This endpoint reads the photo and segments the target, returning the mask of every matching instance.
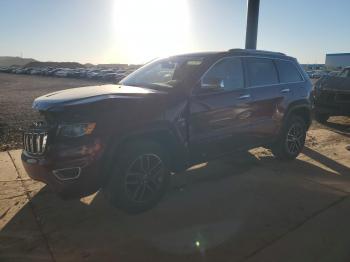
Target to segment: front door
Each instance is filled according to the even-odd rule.
[[[195,91],[190,101],[189,131],[190,149],[192,157],[196,159],[211,157],[237,149],[245,145],[247,142],[245,134],[245,129],[249,124],[251,113],[251,97],[245,86],[242,59],[235,57],[231,57],[222,59],[211,67],[206,74],[202,77],[200,85]]]

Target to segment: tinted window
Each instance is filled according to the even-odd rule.
[[[217,88],[229,91],[231,90],[243,88],[244,86],[244,81],[242,64],[241,59],[237,58],[225,58],[214,65],[205,75],[202,80],[202,88],[215,88],[216,84]]]
[[[278,78],[277,74],[276,69],[272,60],[271,59],[259,58],[246,58],[247,64],[247,70],[249,82],[249,86],[257,86],[264,85],[277,84],[278,82]]]
[[[285,83],[298,82],[303,80],[299,72],[296,67],[292,62],[283,60],[275,60],[279,73],[280,81],[281,83]]]

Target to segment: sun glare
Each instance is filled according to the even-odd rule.
[[[160,57],[183,52],[189,50],[189,35],[189,10],[187,0],[115,0],[114,5],[113,12],[115,36],[115,42],[113,47],[116,58],[125,61],[130,61],[130,63],[143,63],[153,58]]]

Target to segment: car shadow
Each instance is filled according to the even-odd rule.
[[[143,260],[162,261],[226,261],[228,256],[233,259],[240,259],[256,249],[260,248],[265,242],[288,229],[287,223],[300,223],[303,217],[310,214],[308,208],[299,209],[303,199],[332,197],[339,192],[321,192],[305,182],[299,183],[293,175],[289,180],[279,175],[286,170],[290,173],[302,173],[307,178],[311,176],[336,176],[331,172],[318,166],[299,159],[291,162],[281,162],[266,154],[258,156],[245,152],[192,167],[187,171],[172,178],[172,185],[169,192],[158,206],[147,212],[137,215],[129,215],[110,206],[100,192],[89,199],[65,201],[58,198],[45,187],[38,192],[11,220],[0,233],[0,259],[19,256],[21,254],[29,258],[39,250],[39,246],[47,244],[57,261],[79,261],[84,260],[97,261],[139,261]],[[350,174],[349,168],[309,148],[305,148],[304,154],[343,175]],[[35,238],[25,225],[29,213],[33,213],[43,235]],[[292,198],[286,198],[291,191],[296,195]],[[301,215],[294,218],[295,208]],[[281,228],[280,224],[287,224]]]
[[[325,123],[323,123],[323,125],[339,134],[343,135],[347,137],[350,137],[350,118],[342,117],[334,117],[336,118],[331,118]]]
[[[346,175],[350,176],[350,168],[338,162],[333,160],[334,159],[329,158],[322,154],[308,147],[305,147],[303,151],[304,154],[312,159],[313,159],[320,163],[337,172],[338,174],[346,176],[344,175]]]

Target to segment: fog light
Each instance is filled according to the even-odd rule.
[[[79,178],[81,172],[81,168],[79,167],[73,167],[71,168],[66,168],[54,170],[52,172],[55,176],[58,179],[62,181],[71,180],[73,180]]]

